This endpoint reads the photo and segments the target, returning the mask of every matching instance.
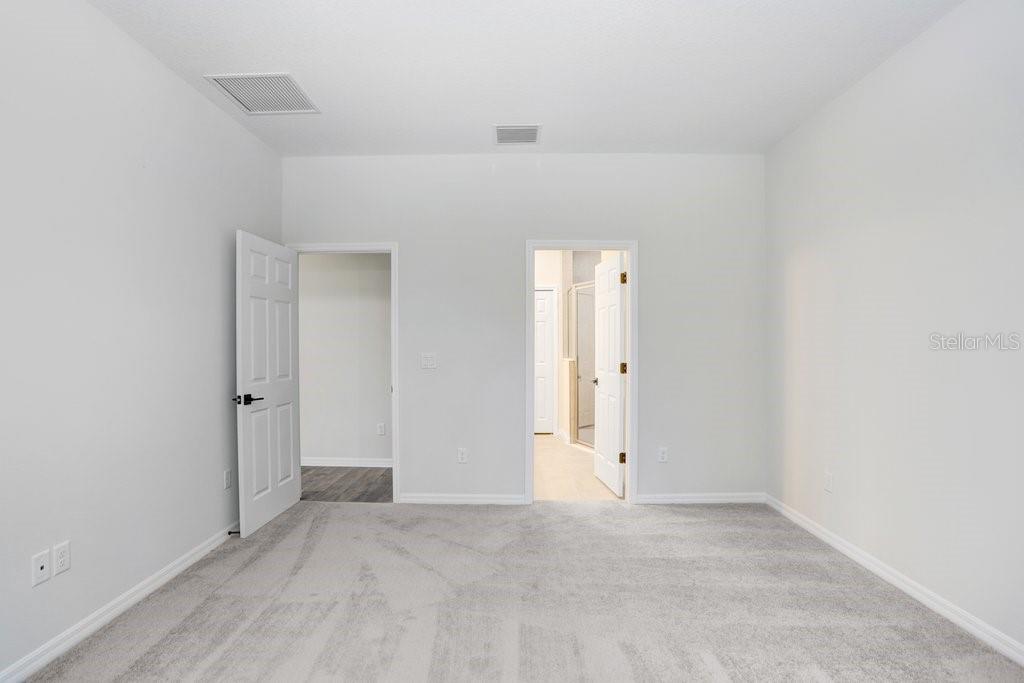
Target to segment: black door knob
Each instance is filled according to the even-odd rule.
[[[240,396],[236,395],[232,400],[237,404],[245,405],[249,405],[254,402],[264,400],[264,397],[254,397],[250,394],[245,394],[244,396]]]

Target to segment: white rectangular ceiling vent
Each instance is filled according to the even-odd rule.
[[[529,144],[538,142],[540,125],[496,125],[496,143],[500,145],[503,144]]]
[[[209,75],[205,77],[226,94],[248,114],[253,115],[294,114],[320,113],[290,75],[285,73],[263,73],[261,74],[235,74]]]

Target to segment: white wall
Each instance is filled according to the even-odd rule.
[[[553,287],[560,289],[562,277],[562,252],[555,250],[539,250],[535,252],[535,287]]]
[[[1024,228],[1024,5],[1019,0],[972,0],[963,4],[773,149],[767,165],[773,312],[774,377],[769,395],[776,398],[770,494],[1018,641],[1024,641],[1024,509],[1020,490],[1024,477],[1024,351],[930,351],[929,334],[1024,332],[1022,313]],[[834,473],[833,493],[823,492],[825,472]]]
[[[236,491],[222,489],[222,470],[235,467],[234,386],[234,230],[241,227],[274,239],[279,239],[280,166],[277,156],[117,29],[91,6],[77,0],[6,0],[0,4],[0,112],[0,221],[5,256],[0,281],[5,297],[0,353],[5,390],[1,402],[3,475],[0,484],[0,670],[237,520]],[[65,538],[71,541],[71,570],[31,589],[29,556]]]
[[[642,155],[504,155],[293,158],[284,160],[284,224],[288,242],[398,241],[396,300],[399,313],[397,364],[401,418],[399,494],[474,494],[515,497],[524,494],[527,358],[526,239],[635,239],[639,241],[640,357],[639,491],[650,494],[764,491],[765,237],[763,227],[763,164],[760,156]],[[433,372],[419,369],[420,351],[437,351],[439,368]],[[670,463],[657,464],[655,451],[660,444],[670,447]],[[456,464],[456,448],[468,448],[469,464]]]
[[[300,412],[302,464],[362,466],[387,466],[391,461],[390,288],[390,256],[386,254],[300,254],[299,283]],[[377,423],[385,423],[385,435],[377,435]]]
[[[606,255],[613,257],[616,252],[612,251],[577,251],[573,253],[572,266],[572,283],[595,282],[595,268]]]

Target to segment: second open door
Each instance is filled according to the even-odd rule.
[[[625,286],[621,281],[621,275],[624,271],[623,256],[621,252],[606,253],[595,269],[595,366],[597,383],[595,401],[594,474],[617,496],[623,496],[625,467],[620,462],[620,454],[624,452],[624,410],[625,378],[621,364],[625,359],[624,336],[624,314]]]

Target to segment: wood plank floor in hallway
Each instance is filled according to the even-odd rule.
[[[344,467],[302,466],[302,500],[326,502],[392,502],[392,469],[376,467]]]

